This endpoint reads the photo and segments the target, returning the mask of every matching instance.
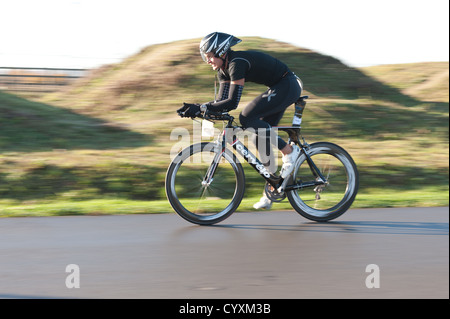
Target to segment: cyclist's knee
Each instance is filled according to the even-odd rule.
[[[243,128],[249,128],[251,125],[252,120],[249,118],[245,116],[241,113],[240,112],[239,118],[240,124],[241,124]]]
[[[262,129],[270,129],[270,124],[260,118],[260,116],[256,117],[252,116],[245,116],[242,112],[239,116],[239,120],[241,125],[244,129],[247,129],[252,128],[256,130],[261,128]]]

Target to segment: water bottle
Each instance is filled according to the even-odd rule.
[[[296,127],[300,127],[301,126],[302,118],[302,114],[304,109],[306,105],[306,103],[305,101],[301,99],[295,103],[295,111],[292,123],[292,126]]]

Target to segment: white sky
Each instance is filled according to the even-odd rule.
[[[257,36],[279,40],[332,56],[351,66],[355,66],[449,60],[449,0],[441,0],[232,0],[209,1],[188,0],[180,1],[158,0],[0,0],[0,66],[89,68],[119,61],[137,52],[148,45],[185,39],[200,38],[213,31],[227,32],[236,36]]]

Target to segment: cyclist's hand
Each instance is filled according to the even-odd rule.
[[[189,117],[193,118],[201,114],[200,107],[200,105],[199,104],[195,104],[183,103],[183,107],[177,110],[178,114],[182,117]]]
[[[188,109],[190,104],[184,103],[183,102],[183,106],[177,110],[178,115],[182,117],[184,117],[184,114],[187,109]]]
[[[196,117],[201,114],[200,105],[196,104],[193,104],[186,110],[185,115],[192,118]]]

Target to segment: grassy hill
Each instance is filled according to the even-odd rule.
[[[170,135],[175,128],[187,128],[191,133],[194,128],[192,121],[176,117],[175,111],[184,102],[204,102],[212,100],[214,95],[214,74],[198,55],[198,39],[150,46],[120,63],[93,70],[90,75],[60,92],[33,99],[0,92],[0,216],[82,214],[171,212],[165,198],[163,185],[172,147],[179,141]],[[340,144],[352,154],[360,170],[361,190],[353,207],[420,206],[448,205],[448,62],[382,66],[359,69],[348,67],[332,57],[287,44],[260,38],[244,38],[243,43],[236,46],[236,50],[254,49],[267,52],[283,60],[303,80],[307,94],[311,96],[304,114],[303,132],[309,143],[326,140]],[[246,198],[240,209],[250,209],[255,198],[260,196],[263,187],[262,180],[246,168],[248,180]],[[234,114],[238,115],[244,105],[265,89],[248,83],[241,104]],[[285,114],[281,124],[290,124],[293,113],[292,107]],[[277,208],[289,208],[288,202],[279,204]]]
[[[449,62],[429,62],[427,63],[400,64],[394,65],[382,65],[363,69],[368,75],[378,79],[387,84],[400,90],[403,94],[411,96],[421,101],[444,102],[449,102]]]

